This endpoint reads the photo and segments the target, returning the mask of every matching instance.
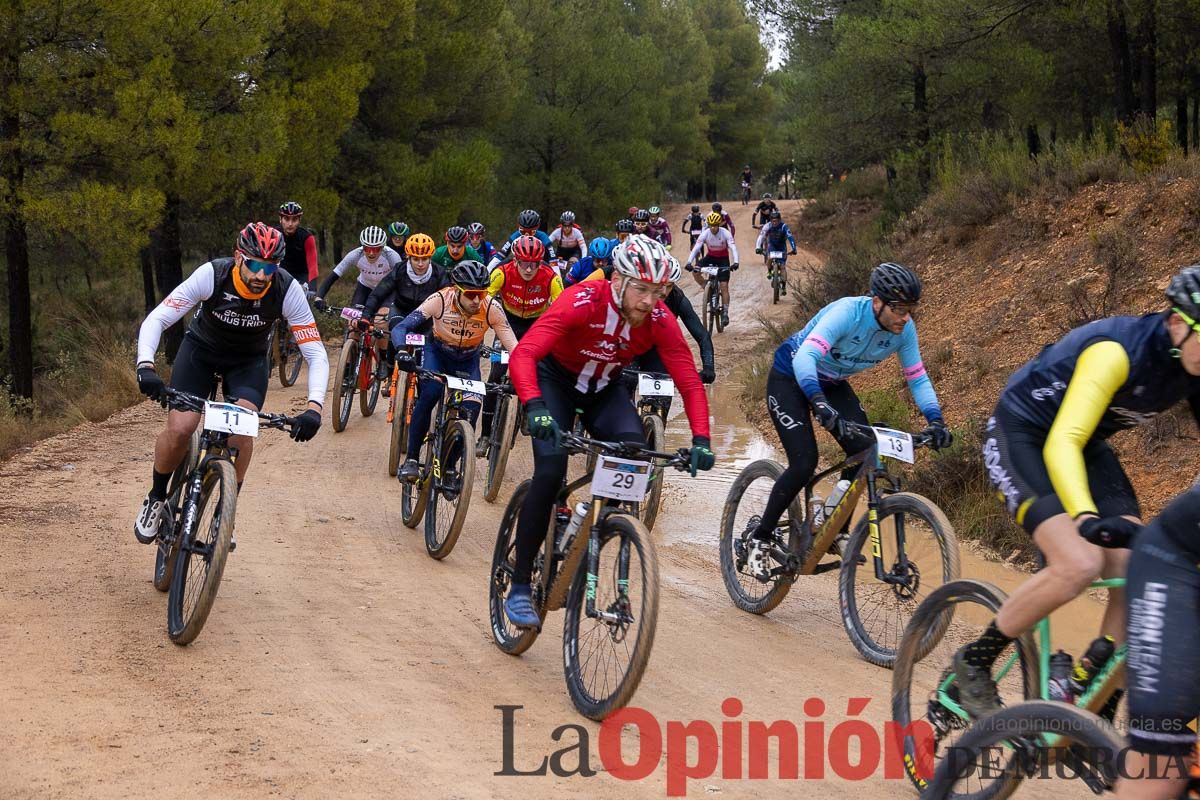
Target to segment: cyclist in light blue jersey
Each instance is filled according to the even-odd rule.
[[[788,338],[777,348],[767,383],[767,407],[788,458],[788,467],[775,483],[762,517],[751,517],[752,536],[769,541],[780,518],[817,469],[818,453],[812,423],[813,419],[833,435],[846,454],[858,453],[873,443],[848,431],[845,420],[868,425],[866,414],[847,379],[898,352],[903,372],[915,401],[928,422],[925,432],[932,436],[934,448],[945,448],[953,443],[934,390],[921,359],[915,325],[911,316],[920,299],[921,283],[912,271],[896,263],[883,263],[873,271],[870,282],[871,296],[842,298],[824,307],[801,331]]]

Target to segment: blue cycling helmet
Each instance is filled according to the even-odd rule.
[[[589,255],[594,258],[607,259],[612,255],[613,243],[611,239],[600,237],[593,240],[589,245]]]

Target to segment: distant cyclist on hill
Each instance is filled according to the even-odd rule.
[[[685,217],[681,226],[681,233],[685,233],[689,235],[690,239],[689,247],[693,247],[696,240],[703,231],[704,227],[704,217],[700,212],[700,205],[692,205],[690,213]]]

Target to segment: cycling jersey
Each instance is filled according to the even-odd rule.
[[[766,200],[760,202],[756,207],[753,214],[754,218],[758,218],[763,225],[767,224],[772,211],[778,210],[776,205],[773,200]]]
[[[516,263],[511,261],[492,271],[489,293],[493,297],[498,296],[506,313],[514,317],[525,319],[535,318],[542,314],[563,290],[563,281],[551,267],[545,264],[541,264],[531,280],[526,281],[520,274]]]
[[[315,281],[318,276],[317,251],[317,238],[307,229],[300,227],[290,236],[284,232],[281,226],[275,224],[274,228],[283,234],[285,246],[284,257],[280,265],[282,269],[286,271],[294,278],[303,283]]]
[[[180,320],[196,305],[200,306],[185,335],[213,352],[235,356],[252,356],[267,353],[270,330],[277,320],[285,318],[308,366],[308,400],[321,404],[324,398],[328,376],[328,358],[303,288],[287,272],[277,271],[265,290],[255,294],[241,280],[234,258],[220,258],[201,265],[148,315],[141,325],[138,340],[138,363],[153,362],[163,331]]]
[[[564,286],[568,287],[577,283],[587,280],[593,280],[606,277],[603,271],[595,265],[594,260],[590,255],[577,261],[568,272],[564,279]],[[611,269],[611,260],[609,263]]]
[[[488,264],[496,254],[497,250],[493,244],[487,240],[483,240],[478,246],[472,245],[481,257],[481,263]]]
[[[706,226],[697,239],[687,259],[687,263],[693,263],[703,248],[707,248],[706,253],[709,257],[724,258],[729,258],[732,263],[739,263],[738,253],[733,233],[725,228],[712,229]]]
[[[613,298],[610,284],[589,280],[567,289],[520,341],[510,359],[512,381],[520,399],[526,403],[541,396],[537,372],[537,363],[546,358],[575,378],[575,390],[588,394],[602,391],[636,357],[655,347],[680,391],[693,435],[709,437],[709,426],[707,398],[676,320],[661,301],[641,326],[633,327],[624,320]]]
[[[764,241],[770,243],[770,249],[785,250],[785,244],[790,244],[791,249],[796,249],[796,243],[792,233],[786,223],[781,222],[775,223],[769,223],[762,228],[756,242],[756,249],[763,249]]]
[[[807,397],[812,400],[822,393],[819,380],[839,381],[878,364],[893,353],[898,353],[904,377],[919,408],[929,422],[943,418],[934,389],[921,360],[915,323],[909,319],[899,336],[883,329],[875,318],[871,297],[845,297],[822,308],[804,328],[786,339],[775,351],[773,368],[786,375],[793,374]]]
[[[456,300],[459,289],[450,285],[432,294],[392,329],[392,341],[398,348],[402,347],[408,332],[420,328],[432,319],[433,341],[455,359],[476,351],[482,344],[486,331],[491,328],[506,349],[511,350],[516,346],[516,340],[500,303],[490,296],[486,298],[476,313],[468,316],[460,309]]]
[[[735,229],[734,224],[728,212],[721,212],[723,218],[722,227],[727,228],[731,235],[735,235]]]
[[[660,216],[657,221],[651,220],[646,233],[652,238],[664,245],[672,245],[672,236],[670,226],[666,219]]]
[[[1190,376],[1170,353],[1172,346],[1166,326],[1167,311],[1136,317],[1123,316],[1099,320],[1072,330],[1058,342],[1047,347],[1009,379],[997,407],[1047,432],[1044,453],[1047,468],[1062,506],[1072,517],[1097,510],[1087,480],[1083,451],[1091,440],[1104,440],[1116,432],[1145,422],[1187,397],[1195,415],[1200,409],[1200,377]]]
[[[442,268],[448,276],[452,267],[461,262],[467,260],[472,260],[483,263],[481,256],[473,247],[465,244],[463,254],[456,258],[450,256],[448,245],[444,244],[436,249],[432,257],[432,264]]]
[[[704,228],[704,219],[702,215],[698,213],[692,213],[685,217],[681,228],[681,232],[688,233],[694,237],[699,235],[700,231]]]
[[[377,313],[379,308],[386,305],[390,308],[390,316],[394,318],[407,316],[434,292],[449,285],[449,279],[441,268],[432,264],[423,276],[417,275],[408,262],[396,266],[388,276],[384,278],[372,292],[366,301],[362,313],[363,317],[369,319]]]
[[[563,225],[559,225],[549,234],[549,242],[560,249],[569,250],[578,250],[581,257],[587,257],[587,247],[583,231],[576,225],[572,224],[565,232]]]
[[[358,271],[357,283],[365,288],[365,293],[356,291],[356,297],[361,297],[362,301],[396,265],[403,262],[403,257],[390,247],[385,245],[380,254],[374,261],[367,259],[361,246],[349,252],[326,278],[317,292],[319,297],[324,298],[333,284],[353,265]]]

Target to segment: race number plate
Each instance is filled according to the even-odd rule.
[[[425,344],[425,335],[419,334],[407,333],[405,339],[406,345],[413,346],[421,346]]]
[[[660,396],[671,397],[674,393],[674,382],[669,378],[656,376],[651,374],[643,373],[639,373],[639,393],[643,396]]]
[[[709,276],[717,276],[719,273],[719,268],[711,266],[700,267],[702,274]]]
[[[623,501],[641,502],[645,497],[651,472],[651,466],[649,462],[631,460],[602,455],[597,459],[597,463],[592,479],[592,495]]]
[[[361,310],[349,307],[344,307],[340,316],[345,319],[351,321],[358,319],[362,316]]]
[[[775,260],[783,260],[784,256],[784,251],[771,251],[769,254],[769,258]]]
[[[898,460],[911,464],[915,462],[912,436],[906,432],[878,427],[874,429],[879,448],[879,452],[881,456]]]
[[[465,379],[453,376],[446,376],[446,383],[449,388],[473,394],[484,395],[487,391],[485,382]]]
[[[205,402],[204,429],[253,437],[257,436],[259,425],[259,418],[254,411],[234,404],[210,402]]]
[[[491,363],[508,364],[510,360],[510,352],[502,350],[497,352],[493,352],[490,357]]]

